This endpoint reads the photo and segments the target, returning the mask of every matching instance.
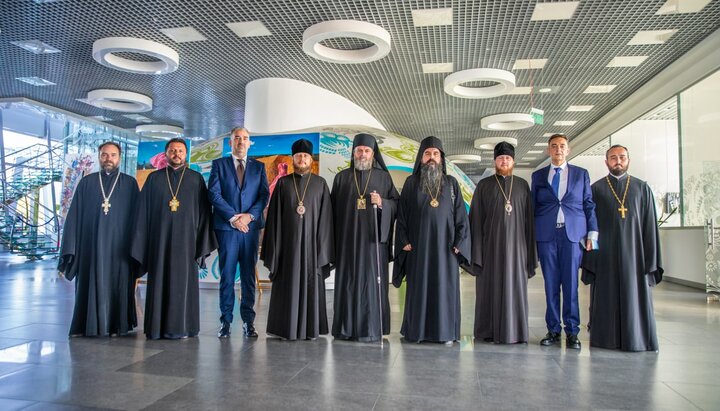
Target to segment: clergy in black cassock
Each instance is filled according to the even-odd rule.
[[[189,169],[185,162],[186,146],[182,139],[172,139],[166,145],[167,167],[153,172],[148,177],[140,194],[135,232],[131,254],[143,267],[142,271],[148,273],[144,324],[144,331],[148,339],[168,338],[173,339],[197,336],[199,329],[199,290],[198,265],[204,266],[204,259],[218,246],[211,225],[211,209],[205,182],[201,174]]]
[[[121,152],[120,146],[113,142],[105,142],[99,148],[99,160],[102,171],[83,177],[77,187],[64,226],[58,269],[69,280],[75,279],[75,304],[69,333],[72,337],[76,335],[93,336],[123,335],[133,330],[137,323],[134,288],[137,266],[130,257],[129,251],[134,210],[139,190],[134,178],[119,171]]]
[[[328,277],[334,254],[332,210],[329,190],[324,179],[312,173],[312,142],[301,138],[292,145],[294,172],[279,179],[270,200],[260,257],[269,271],[272,284],[266,333],[289,340],[317,338],[321,334],[328,334],[328,328],[324,280]]]
[[[393,228],[399,196],[380,152],[374,136],[367,134],[357,134],[354,139],[350,168],[341,171],[335,176],[331,194],[334,217],[336,269],[335,273],[334,310],[332,333],[335,338],[356,340],[365,342],[376,341],[390,332],[390,310],[388,298],[388,262],[391,255]],[[381,275],[378,283],[378,253]],[[376,245],[376,230],[379,241]]]
[[[496,145],[494,151],[496,174],[485,178],[478,183],[472,199],[469,216],[472,244],[471,250],[472,274],[476,276],[476,297],[474,335],[476,339],[489,342],[510,344],[528,342],[528,306],[527,285],[528,279],[534,276],[537,265],[533,205],[528,183],[524,179],[513,176],[514,158],[514,147],[505,141]]]
[[[592,189],[599,227],[598,250],[589,252],[584,257],[582,264],[583,272],[582,281],[591,285],[590,322],[590,346],[629,351],[658,351],[658,346],[651,288],[661,281],[663,272],[654,198],[647,183],[627,173],[629,162],[629,155],[626,147],[615,145],[606,152],[606,161],[610,174],[594,183]]]
[[[460,301],[459,266],[466,263],[470,256],[470,244],[468,216],[458,182],[454,177],[446,175],[445,156],[440,139],[430,136],[422,141],[416,159],[413,174],[406,179],[401,194],[396,229],[393,285],[400,287],[403,277],[408,277],[403,320],[401,332],[406,341],[416,342],[425,341],[450,343],[460,338]]]

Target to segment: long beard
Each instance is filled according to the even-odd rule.
[[[509,168],[505,170],[502,170],[497,167],[494,169],[496,169],[496,173],[502,176],[509,176],[513,173],[514,169],[514,166]]]
[[[306,166],[304,166],[294,165],[294,172],[301,175],[307,174],[310,171],[311,167],[310,165]]]
[[[439,192],[439,189],[442,182],[442,173],[440,170],[440,166],[434,163],[433,165],[427,164],[422,164],[421,169],[420,179],[422,190],[423,190],[434,196]]]
[[[354,162],[355,169],[359,171],[365,171],[369,170],[372,166],[372,161],[374,161],[370,158],[371,159],[355,159]]]

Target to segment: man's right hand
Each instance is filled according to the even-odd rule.
[[[411,244],[408,244],[403,247],[404,252],[405,251],[411,251],[412,249],[412,248]]]

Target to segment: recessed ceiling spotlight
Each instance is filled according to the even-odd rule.
[[[547,93],[552,91],[552,89],[550,88],[546,87],[544,88],[540,88],[538,91],[538,92],[543,93]]]
[[[441,8],[437,9],[426,9],[412,10],[411,13],[414,27],[444,26],[453,24],[453,15],[452,8]]]
[[[182,127],[180,127],[169,125],[161,125],[151,124],[147,125],[137,125],[134,131],[142,136],[167,140],[174,138],[182,137],[184,130]]]
[[[33,77],[18,77],[14,79],[30,84],[34,86],[52,86],[57,84],[48,80],[35,76]]]
[[[481,128],[488,130],[517,130],[532,127],[534,124],[534,119],[532,115],[524,113],[507,113],[503,114],[499,114],[485,117],[481,119]]]
[[[507,142],[516,147],[517,145],[517,139],[510,137],[484,137],[474,140],[474,148],[482,150],[493,150],[498,143],[503,142]]]
[[[578,1],[566,1],[568,2],[545,3],[536,3],[533,13],[531,17],[531,21],[560,20],[571,19],[580,2]]]
[[[62,51],[49,45],[39,40],[28,40],[24,41],[14,41],[10,43],[23,49],[31,52],[35,54],[45,54],[58,53]]]
[[[121,112],[133,113],[146,112],[152,110],[153,100],[148,96],[141,94],[124,90],[102,89],[97,89],[88,92],[87,97],[84,102],[98,108]]]
[[[127,37],[110,37],[97,40],[93,45],[93,58],[99,63],[107,67],[126,72],[141,74],[164,74],[174,72],[179,67],[179,56],[177,52],[169,47],[153,41],[143,39]],[[144,61],[134,60],[117,56],[115,53],[132,53],[141,54],[157,60],[151,61]]]
[[[497,97],[506,94],[515,87],[515,75],[508,71],[496,69],[484,68],[473,69],[458,71],[447,76],[444,81],[444,89],[447,94],[455,97],[477,99]],[[478,81],[489,82],[495,83],[495,85],[484,87],[466,87],[461,85],[465,83]]]
[[[639,45],[662,44],[669,40],[678,30],[676,29],[669,29],[667,30],[659,30],[641,31],[637,33],[626,45]]]
[[[568,107],[566,111],[571,112],[584,112],[592,110],[593,106],[595,105],[572,105]]]
[[[578,122],[576,121],[557,121],[552,125],[557,126],[572,126],[576,124]]]
[[[316,59],[332,63],[348,64],[367,63],[381,59],[391,52],[391,40],[390,33],[382,27],[371,23],[352,20],[335,20],[318,23],[306,29],[303,35],[303,51],[308,55]],[[354,38],[364,40],[374,44],[369,47],[360,49],[346,50],[332,48],[322,45],[323,41],[335,38]]]

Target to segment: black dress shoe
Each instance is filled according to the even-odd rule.
[[[545,337],[541,340],[540,344],[543,346],[550,346],[560,341],[560,333],[550,332],[548,332]]]
[[[577,350],[581,349],[581,344],[579,340],[576,335],[571,334],[567,336],[566,343],[566,348],[573,349],[577,349]]]
[[[223,321],[221,325],[220,329],[218,333],[218,338],[226,338],[230,337],[231,332],[230,331],[230,323]]]
[[[243,331],[245,336],[251,338],[256,338],[259,336],[258,335],[254,327],[253,323],[244,323],[243,326]]]

